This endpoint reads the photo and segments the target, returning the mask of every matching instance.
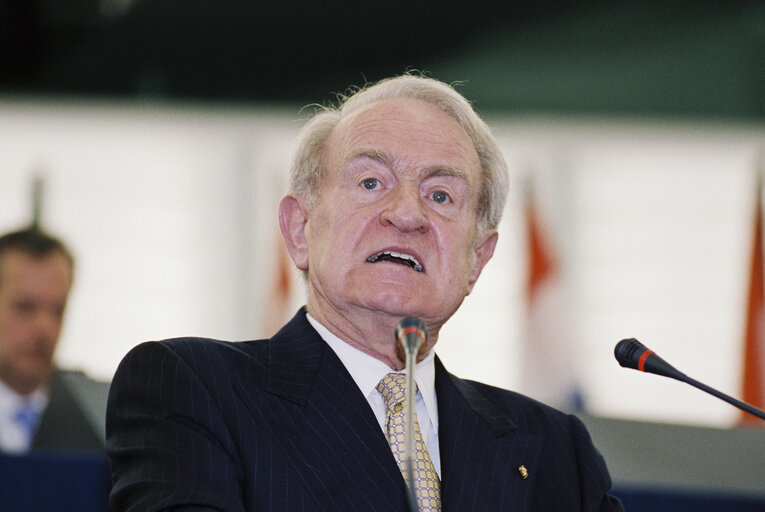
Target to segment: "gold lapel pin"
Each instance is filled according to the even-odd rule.
[[[518,471],[522,478],[523,479],[527,479],[528,477],[528,472],[527,468],[523,465],[522,465],[518,467]]]

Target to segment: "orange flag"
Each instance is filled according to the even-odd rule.
[[[754,230],[752,240],[752,251],[750,263],[750,278],[748,294],[748,302],[746,314],[743,383],[743,400],[759,408],[765,408],[765,290],[763,278],[763,252],[761,183],[758,177],[754,217]],[[762,421],[747,413],[742,413],[741,422],[762,425]]]
[[[270,280],[268,294],[265,300],[262,312],[263,316],[263,336],[273,336],[295,312],[291,309],[293,295],[295,287],[293,273],[294,265],[286,249],[282,238],[279,233],[275,238],[274,251],[275,257],[274,266],[266,279]]]
[[[525,217],[527,244],[527,281],[526,285],[527,305],[526,334],[522,351],[521,382],[519,390],[545,403],[566,409],[581,409],[583,405],[575,376],[575,362],[571,360],[574,350],[561,269],[550,234],[545,228],[530,182],[526,188]]]
[[[536,205],[533,197],[528,197],[525,206],[528,264],[527,284],[526,288],[529,310],[533,307],[534,298],[542,291],[545,282],[554,279],[558,273],[557,264],[554,259],[543,232]]]

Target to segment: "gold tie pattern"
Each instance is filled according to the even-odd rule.
[[[407,471],[406,440],[405,399],[406,374],[390,373],[379,382],[376,388],[381,394],[386,404],[386,437],[401,471],[405,476]],[[414,461],[413,469],[415,492],[420,511],[425,512],[440,512],[441,508],[440,489],[440,482],[422,436],[416,416],[414,422]]]

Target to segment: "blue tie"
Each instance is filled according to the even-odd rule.
[[[32,404],[26,402],[19,406],[19,407],[14,418],[17,424],[22,425],[26,431],[29,439],[33,438],[36,429],[39,421],[39,414]]]

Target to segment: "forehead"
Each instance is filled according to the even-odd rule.
[[[335,169],[348,159],[358,154],[373,153],[385,153],[395,159],[416,165],[429,166],[441,165],[460,169],[476,180],[480,171],[480,160],[469,136],[459,124],[437,106],[421,100],[406,98],[396,98],[377,101],[350,114],[339,122],[330,135],[326,145],[328,164]]]
[[[58,250],[42,256],[29,255],[25,252],[12,249],[4,252],[0,258],[0,290],[5,289],[7,290],[9,286],[16,290],[26,290],[31,291],[49,289],[68,289],[72,280],[72,268],[71,263],[67,257]]]

